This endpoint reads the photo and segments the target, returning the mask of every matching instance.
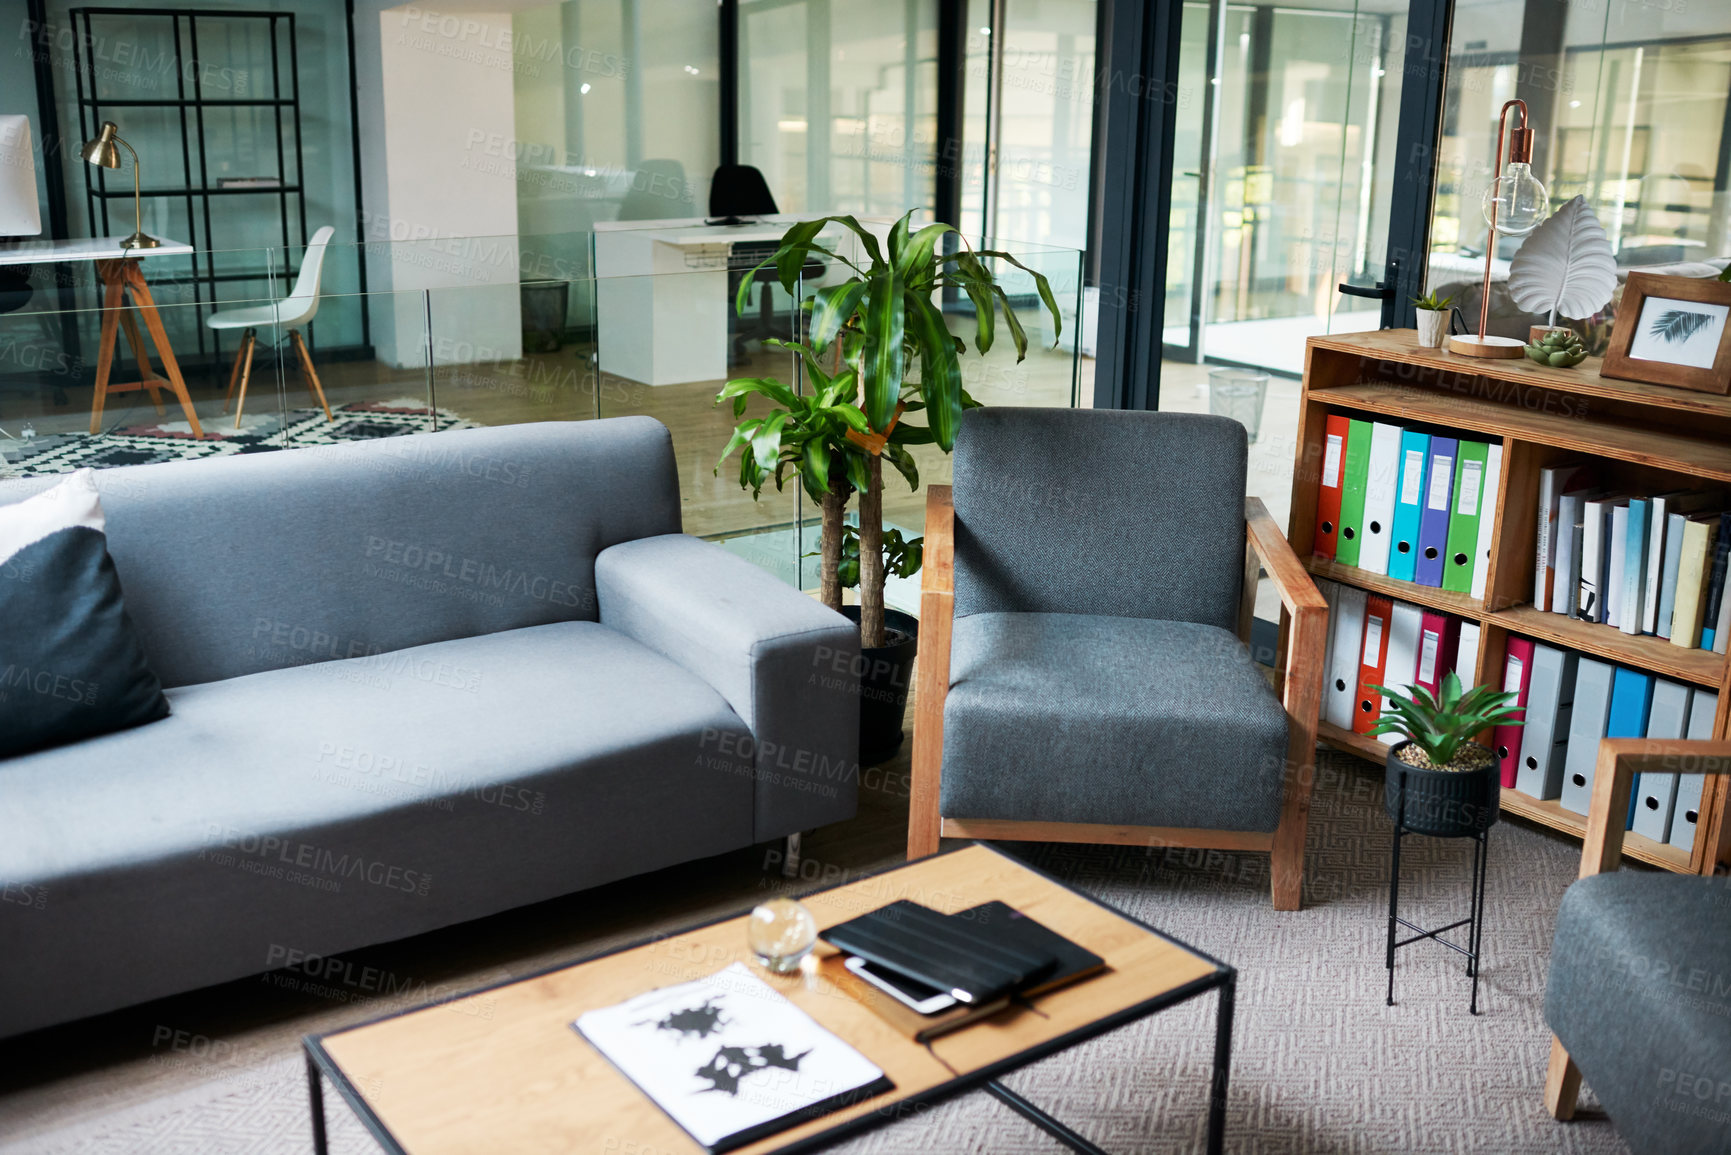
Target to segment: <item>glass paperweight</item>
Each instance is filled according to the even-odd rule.
[[[798,902],[787,898],[776,898],[757,906],[751,913],[747,927],[748,944],[757,962],[773,973],[784,974],[796,969],[815,944],[818,926],[809,911]]]

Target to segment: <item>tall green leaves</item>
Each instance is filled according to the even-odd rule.
[[[865,340],[862,371],[863,408],[873,430],[881,432],[888,427],[900,396],[906,358],[904,343],[907,303],[905,282],[894,269],[874,270],[867,282],[866,306],[862,318]]]
[[[928,426],[935,442],[947,452],[953,445],[963,412],[963,390],[960,366],[954,342],[937,309],[923,295],[909,295],[909,317],[914,335],[914,345],[919,349],[921,361],[921,391],[924,396]]]
[[[912,447],[934,444],[947,453],[954,444],[965,410],[976,405],[963,388],[961,359],[968,345],[950,331],[950,322],[963,296],[973,311],[973,345],[983,356],[993,348],[1000,312],[1019,361],[1027,355],[1028,337],[1009,297],[994,275],[994,262],[1004,262],[1029,274],[1057,335],[1062,319],[1047,279],[1005,252],[973,249],[950,225],[939,223],[912,228],[911,212],[895,222],[882,239],[851,216],[839,215],[794,224],[758,269],[772,265],[783,288],[795,294],[809,262],[816,257],[831,266],[826,283],[805,295],[806,341],[771,342],[800,355],[810,387],[804,396],[771,377],[729,380],[716,401],[732,401],[737,426],[716,468],[738,452],[740,485],[756,494],[771,480],[779,489],[791,470],[815,501],[839,488],[864,491],[876,483],[869,463],[876,453],[914,489],[920,478]],[[840,228],[859,241],[851,257],[819,239]],[[763,397],[773,408],[769,415],[742,421],[751,397]],[[746,312],[756,269],[742,281],[735,307]],[[862,605],[882,602],[882,588],[862,591]],[[917,540],[900,561],[919,565]]]

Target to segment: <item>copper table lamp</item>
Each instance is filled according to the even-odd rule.
[[[1501,162],[1506,140],[1509,159],[1484,195],[1482,209],[1489,226],[1485,252],[1485,268],[1477,333],[1449,337],[1449,351],[1474,358],[1518,358],[1523,356],[1524,340],[1487,334],[1493,263],[1499,229],[1509,236],[1526,236],[1548,216],[1549,200],[1547,189],[1531,172],[1534,132],[1529,124],[1527,104],[1516,98],[1505,103],[1499,115],[1499,131],[1496,157]],[[1519,126],[1510,132],[1507,121],[1511,108],[1519,111]]]

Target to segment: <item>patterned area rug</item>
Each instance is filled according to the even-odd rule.
[[[1233,1152],[1410,1153],[1620,1152],[1626,1150],[1602,1116],[1559,1125],[1544,1112],[1541,1095],[1550,1040],[1541,1013],[1556,906],[1579,866],[1580,844],[1512,821],[1491,832],[1481,1015],[1467,1014],[1468,980],[1452,952],[1422,944],[1400,951],[1394,1007],[1385,1006],[1384,936],[1391,825],[1381,813],[1381,771],[1349,757],[1324,754],[1318,767],[1303,912],[1281,914],[1270,909],[1266,856],[1055,845],[1012,847],[1059,877],[1239,968],[1226,1149]],[[256,1049],[225,1037],[179,1051],[165,1044],[125,1087],[49,1105],[0,1095],[0,1152],[63,1155],[286,1155],[310,1151],[305,1078],[292,1030]],[[1216,1004],[1210,994],[1010,1075],[1006,1083],[1113,1153],[1201,1151]],[[853,1155],[1060,1153],[1065,1149],[985,1093],[973,1091],[832,1149]],[[1403,849],[1403,913],[1422,925],[1439,925],[1465,914],[1469,865],[1465,842],[1413,837]],[[633,936],[658,928],[667,908],[656,887],[698,888],[723,875],[735,889],[722,900],[747,905],[772,881],[759,864],[733,855],[628,883]],[[372,1155],[379,1150],[344,1103],[326,1092],[334,1155]],[[394,1009],[375,1000],[298,1016],[294,1028],[320,1030]],[[808,853],[825,871],[864,869],[821,830],[808,839]],[[592,914],[570,918],[569,958],[609,945]],[[143,1008],[137,1030],[183,1022],[183,1010]],[[621,1141],[608,1152],[665,1153]],[[524,958],[503,965],[528,970],[536,960]],[[905,774],[905,758],[885,769]]]
[[[237,431],[228,417],[201,418],[205,437],[195,439],[188,422],[168,420],[96,434],[57,434],[0,443],[0,476],[26,476],[67,472],[84,467],[101,468],[323,445],[477,426],[447,409],[430,409],[412,397],[390,401],[352,403],[332,410],[332,421],[317,407],[247,416]]]

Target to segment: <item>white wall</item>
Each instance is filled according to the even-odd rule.
[[[406,368],[425,364],[426,308],[417,290],[432,289],[434,364],[513,359],[521,355],[515,165],[497,143],[515,139],[510,14],[506,12],[457,12],[412,6],[385,7],[379,0],[364,0],[356,6],[356,50],[370,283],[399,294],[391,309],[379,308],[375,343],[380,361]]]

